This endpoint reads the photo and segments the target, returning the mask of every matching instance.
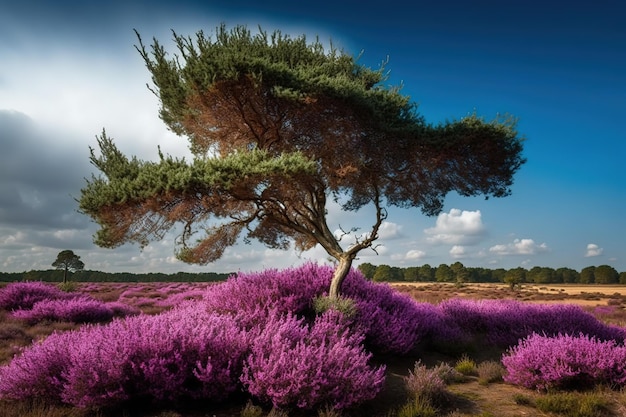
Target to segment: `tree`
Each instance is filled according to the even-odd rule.
[[[526,280],[529,282],[533,282],[537,284],[544,284],[558,282],[555,278],[555,273],[554,269],[546,267],[540,267],[536,266],[527,271]]]
[[[457,261],[453,264],[449,266],[451,270],[455,281],[457,285],[461,285],[469,281],[471,275],[469,271],[462,263]]]
[[[590,266],[583,268],[580,273],[580,283],[583,284],[591,284],[595,283],[595,266]]]
[[[596,267],[594,271],[595,283],[598,284],[615,284],[619,282],[619,275],[618,271],[613,268],[612,266],[608,265],[601,265]]]
[[[526,281],[527,270],[521,267],[517,267],[509,270],[504,274],[504,282],[508,284],[511,290],[513,290],[520,284]]]
[[[454,281],[455,275],[454,277],[454,273],[450,267],[446,264],[441,264],[436,268],[435,273],[435,280],[438,282],[450,282]]]
[[[555,271],[556,277],[556,282],[569,283],[576,283],[580,281],[580,273],[573,269],[564,267],[560,267]]]
[[[370,263],[363,263],[358,266],[359,271],[363,274],[364,277],[370,280],[372,280],[374,276],[377,267],[374,265]]]
[[[420,266],[419,275],[419,281],[427,282],[434,281],[435,279],[435,269],[433,268],[428,264],[423,264],[425,265]]]
[[[474,114],[435,126],[426,122],[408,96],[401,95],[400,88],[384,86],[387,72],[384,64],[374,70],[359,64],[356,59],[331,45],[328,49],[319,40],[309,43],[305,36],[291,37],[278,32],[252,34],[245,26],[237,26],[230,31],[222,24],[210,38],[200,31],[194,38],[173,34],[177,52],[171,57],[156,39],[148,49],[138,35],[138,49],[153,79],[151,89],[160,99],[160,117],[173,132],[189,138],[192,161],[161,155],[158,163],[125,157],[104,131],[98,138],[99,156],[92,148],[90,160],[102,175],[89,179],[79,198],[80,211],[92,217],[101,227],[94,239],[98,245],[112,248],[131,241],[144,245],[161,237],[179,223],[182,227],[176,256],[187,263],[204,264],[215,261],[242,236],[245,241],[256,239],[271,248],[286,249],[292,244],[301,252],[320,244],[337,263],[328,294],[337,298],[343,281],[359,251],[375,248],[380,228],[387,217],[387,207],[420,208],[425,215],[436,215],[442,210],[444,197],[453,190],[464,196],[509,196],[514,174],[525,161],[521,155],[523,147],[511,117],[486,121]],[[330,198],[339,203],[343,210],[355,212],[366,206],[374,208],[370,230],[356,234],[356,229],[347,229],[338,237],[328,224],[327,203]],[[344,248],[340,241],[344,233],[354,233],[353,243]]]
[[[415,282],[419,281],[419,276],[420,268],[416,266],[406,267],[402,272],[402,275],[404,280],[410,282]]]
[[[64,250],[58,254],[56,259],[51,265],[57,269],[63,270],[63,283],[67,283],[67,275],[68,271],[73,272],[84,269],[85,265],[80,259],[73,251],[69,250]]]
[[[392,281],[393,275],[392,267],[388,265],[384,264],[382,265],[377,266],[372,279],[377,282],[390,281]]]

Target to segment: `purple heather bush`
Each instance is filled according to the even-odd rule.
[[[311,409],[324,405],[339,409],[374,398],[383,387],[385,375],[385,367],[373,367],[368,363],[372,355],[364,350],[362,343],[363,335],[350,329],[343,314],[336,311],[330,310],[316,318],[313,324],[309,326],[304,321],[291,314],[281,314],[277,312],[271,312],[264,326],[257,329],[250,353],[245,363],[242,378],[243,383],[249,392],[260,399],[271,402],[276,408],[291,407]]]
[[[127,400],[139,399],[160,402],[173,402],[190,398],[221,400],[240,386],[239,379],[244,356],[249,348],[249,337],[239,327],[233,317],[208,313],[201,304],[188,304],[162,314],[153,316],[142,315],[114,321],[107,325],[97,326],[84,326],[76,331],[53,334],[42,342],[28,347],[9,364],[0,368],[0,398],[23,399],[39,397],[80,407],[111,406]]]
[[[49,299],[36,302],[31,309],[23,310],[15,310],[12,314],[13,317],[25,320],[31,324],[45,320],[56,321],[64,321],[78,323],[99,323],[108,321],[112,319],[114,315],[114,311],[104,303],[87,297],[78,297],[80,298],[62,299]]]
[[[0,308],[8,311],[20,309],[28,309],[32,308],[34,304],[40,301],[58,299],[68,299],[76,297],[77,294],[66,293],[57,288],[56,286],[37,281],[31,282],[22,282],[10,283],[0,290]]]
[[[216,311],[234,313],[244,311],[263,316],[270,310],[276,310],[282,313],[290,312],[299,315],[311,311],[313,298],[322,294],[328,289],[332,272],[331,268],[308,263],[300,267],[281,270],[269,269],[255,273],[241,273],[230,278],[226,281],[208,288],[204,298],[207,308]],[[253,325],[260,317],[250,316],[250,321]]]
[[[507,348],[516,344],[519,340],[528,336],[533,333],[539,333],[551,336],[562,334],[571,334],[575,335],[581,333],[603,340],[614,340],[622,343],[626,335],[625,329],[614,326],[606,325],[577,305],[565,304],[534,304],[524,303],[514,300],[468,300],[455,298],[443,301],[439,305],[445,327],[459,329],[469,337],[484,336],[487,341],[501,348]]]
[[[268,311],[275,310],[300,316],[313,316],[312,300],[327,293],[333,273],[333,267],[309,263],[299,267],[280,270],[269,269],[258,273],[238,274],[225,282],[209,287],[205,294],[205,301],[209,309],[221,312],[248,312],[248,326],[252,327],[263,321]],[[365,343],[372,351],[404,354],[413,348],[420,340],[433,332],[433,326],[440,322],[436,320],[437,310],[433,305],[425,303],[417,303],[409,296],[396,291],[386,284],[368,282],[358,270],[352,269],[343,283],[342,295],[353,300],[357,307],[355,326],[363,328],[366,338]]]
[[[532,389],[545,390],[553,388],[562,389],[581,387],[589,388],[597,384],[608,385],[614,387],[622,387],[626,385],[626,347],[618,344],[614,341],[601,341],[594,337],[582,334],[576,336],[563,334],[553,337],[549,337],[544,335],[532,334],[503,355],[502,362],[506,369],[505,381]]]
[[[105,303],[106,307],[110,309],[113,313],[113,317],[124,317],[136,315],[140,314],[141,310],[133,306],[117,301],[113,301]]]
[[[385,283],[374,283],[366,280],[359,271],[352,270],[346,279],[343,288],[344,295],[354,300],[357,307],[357,313],[355,318],[357,325],[364,328],[367,346],[377,352],[406,354],[421,341],[432,336],[440,327],[440,322],[436,306],[428,303],[418,303],[408,295],[400,293]]]
[[[68,353],[67,349],[72,347],[72,343],[70,333],[53,333],[42,342],[24,348],[20,354],[15,356],[8,365],[0,366],[0,398],[15,399],[33,399],[38,398],[56,402],[60,401],[60,394],[63,388],[64,381],[62,375],[68,365],[67,357]]]

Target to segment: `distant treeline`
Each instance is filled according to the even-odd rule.
[[[520,267],[507,270],[503,268],[493,269],[474,267],[465,267],[460,261],[450,265],[444,264],[434,267],[427,264],[402,268],[386,265],[361,264],[357,268],[369,279],[375,281],[402,282],[447,282],[506,283],[510,284],[533,283],[541,284],[556,283],[589,284],[626,284],[626,272],[619,272],[609,265],[591,266],[583,268],[580,272],[570,268],[535,267],[528,269]],[[80,282],[212,282],[226,280],[233,273],[218,273],[212,272],[200,273],[178,272],[173,274],[157,273],[112,273],[99,271],[81,270],[70,275],[69,280]],[[5,273],[0,271],[0,282],[31,281],[62,282],[63,278],[63,270],[34,270],[26,272]]]
[[[451,282],[462,283],[466,282],[489,283],[507,283],[511,285],[526,283],[546,284],[551,283],[604,284],[626,284],[626,272],[619,272],[614,268],[608,265],[590,266],[583,269],[579,272],[570,268],[563,268],[535,267],[528,269],[520,267],[507,270],[502,268],[494,269],[471,267],[465,267],[460,261],[450,265],[442,264],[435,267],[429,265],[415,266],[403,268],[386,265],[375,265],[368,263],[361,264],[357,267],[367,278],[376,281],[388,281],[395,282],[399,281],[416,282]]]
[[[114,273],[86,270],[80,270],[68,276],[68,280],[79,282],[210,282],[226,280],[231,274],[229,273],[218,273],[212,272],[200,273],[178,272],[173,274],[157,273],[130,273],[126,272],[118,273]],[[63,270],[33,270],[27,272],[5,273],[0,271],[0,282],[29,281],[62,282],[63,278]]]

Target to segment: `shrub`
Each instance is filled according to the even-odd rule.
[[[433,372],[434,372],[443,380],[445,384],[448,384],[465,381],[465,375],[456,370],[455,368],[444,362],[445,363],[441,363],[433,368]]]
[[[111,309],[114,317],[121,317],[132,316],[140,314],[142,312],[138,308],[116,301],[114,301],[105,303],[107,308]]]
[[[60,396],[64,382],[61,376],[68,366],[67,355],[67,348],[71,348],[69,333],[54,333],[41,343],[34,344],[26,348],[7,365],[0,367],[0,398],[6,398],[15,400],[45,398],[52,402],[60,402]]]
[[[270,401],[276,409],[289,406],[304,409],[312,409],[326,404],[339,409],[374,398],[382,388],[384,381],[384,367],[373,368],[368,363],[371,356],[363,350],[362,343],[363,337],[361,333],[351,331],[346,325],[342,314],[331,310],[316,318],[314,323],[309,328],[304,321],[291,314],[272,312],[266,322],[253,337],[251,352],[245,362],[241,379],[248,391],[253,395],[264,401]]]
[[[240,414],[240,417],[263,417],[264,413],[262,408],[258,405],[254,405],[251,401],[248,401],[245,406],[242,410]]]
[[[332,309],[339,311],[347,317],[351,318],[355,316],[357,309],[354,301],[348,298],[342,297],[335,299],[329,297],[324,295],[315,297],[312,302],[314,311],[318,314],[320,314]]]
[[[269,269],[255,273],[241,273],[230,278],[226,281],[208,288],[204,297],[204,301],[209,310],[234,314],[245,311],[252,315],[248,324],[254,326],[258,319],[266,316],[269,311],[274,310],[281,313],[291,313],[299,315],[312,311],[311,301],[318,295],[322,295],[330,283],[331,269],[313,264],[306,264],[297,268],[288,268],[283,270]]]
[[[503,355],[502,362],[506,369],[505,381],[529,388],[544,390],[555,388],[589,387],[595,384],[606,384],[612,386],[624,386],[626,382],[626,347],[617,344],[613,341],[603,341],[582,334],[578,336],[562,335],[551,337],[534,334],[522,341]]]
[[[374,283],[366,280],[358,270],[352,270],[344,282],[343,289],[344,295],[355,301],[357,308],[356,323],[365,329],[366,345],[374,351],[384,353],[406,354],[416,346],[421,340],[426,340],[433,334],[440,330],[440,322],[436,306],[426,303],[418,303],[409,296],[398,292],[386,283]]]
[[[64,292],[73,292],[77,290],[78,289],[78,285],[76,282],[72,281],[66,281],[57,284],[57,288]]]
[[[36,302],[30,310],[17,310],[12,313],[12,317],[25,320],[32,324],[45,320],[56,321],[64,321],[76,323],[101,323],[111,320],[113,316],[113,310],[103,303],[96,300],[84,297],[79,298],[65,299],[48,299]]]
[[[455,364],[454,369],[460,373],[467,376],[476,375],[477,371],[477,367],[475,361],[466,355],[463,355]]]
[[[484,337],[488,343],[505,349],[515,345],[522,339],[534,333],[539,333],[551,336],[562,334],[577,335],[581,333],[603,340],[612,340],[623,342],[626,335],[626,331],[622,328],[604,324],[591,314],[584,311],[580,306],[567,304],[534,304],[524,303],[514,300],[468,300],[455,298],[443,301],[439,306],[445,326],[454,329],[461,329],[468,338]]]
[[[146,399],[154,401],[175,401],[186,398],[222,399],[239,387],[238,379],[243,361],[243,357],[249,346],[247,336],[241,331],[232,317],[209,314],[199,305],[190,304],[158,316],[138,316],[112,322],[102,326],[84,326],[76,331],[53,334],[42,342],[28,347],[9,364],[0,368],[0,397],[15,399],[47,398],[51,401],[62,402],[81,407],[113,406],[129,399]]]
[[[544,412],[556,413],[568,417],[597,417],[607,415],[609,408],[607,399],[600,394],[594,392],[578,393],[564,392],[566,393],[551,393],[538,397],[535,401],[536,408]]]
[[[447,396],[446,384],[439,374],[438,369],[429,369],[419,361],[414,364],[414,369],[409,371],[409,375],[405,379],[406,386],[409,393],[413,398],[426,400],[428,403],[433,404],[441,403]]]
[[[397,413],[397,417],[436,417],[438,414],[438,410],[426,399],[422,397],[418,397],[412,399],[405,404],[399,409]]]
[[[482,362],[477,365],[476,369],[478,376],[478,382],[483,385],[486,385],[490,383],[495,382],[502,381],[503,375],[505,370],[500,362],[492,361],[491,360]]]
[[[209,314],[199,304],[190,304],[157,316],[139,316],[86,332],[81,344],[71,351],[70,360],[72,367],[66,372],[67,378],[66,389],[63,395],[65,401],[78,406],[108,405],[112,402],[133,398],[145,398],[158,402],[175,402],[185,398],[197,398],[213,400],[223,400],[239,386],[238,382],[244,355],[248,348],[248,338],[240,329],[233,318],[223,315]]]
[[[309,263],[299,267],[280,270],[266,270],[259,273],[239,274],[222,283],[209,287],[205,295],[205,301],[209,309],[220,312],[228,312],[233,314],[244,311],[248,312],[247,321],[243,324],[250,328],[262,323],[270,310],[310,317],[314,315],[313,300],[323,296],[329,287],[333,271],[332,267]],[[365,336],[365,343],[372,351],[404,354],[411,350],[422,338],[434,333],[434,328],[439,322],[436,307],[431,304],[415,302],[410,296],[397,292],[387,284],[373,283],[366,280],[358,270],[352,269],[343,283],[343,296],[352,300],[357,311],[354,317],[355,325],[363,329]]]
[[[74,297],[76,295],[66,293],[57,288],[56,286],[37,281],[32,282],[24,282],[10,283],[0,290],[0,309],[8,310],[27,309],[32,308],[34,304],[40,301],[58,299],[66,299]]]

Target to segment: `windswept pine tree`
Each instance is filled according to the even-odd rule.
[[[426,122],[408,96],[402,95],[399,87],[385,86],[387,71],[384,64],[376,70],[360,65],[355,57],[317,40],[309,43],[305,36],[291,37],[278,31],[253,33],[242,25],[229,30],[222,24],[211,37],[199,31],[194,38],[173,34],[177,52],[171,56],[157,39],[147,48],[139,36],[138,49],[152,77],[152,90],[160,99],[160,117],[172,131],[189,140],[193,157],[190,161],[163,155],[157,163],[124,156],[104,132],[98,139],[99,153],[91,148],[91,161],[101,173],[89,179],[79,199],[80,210],[93,218],[101,227],[94,240],[101,247],[115,247],[131,241],[143,245],[161,237],[179,223],[183,226],[176,255],[185,262],[204,264],[215,261],[240,238],[255,239],[271,248],[286,249],[293,244],[301,252],[320,245],[338,262],[328,295],[338,297],[343,281],[359,251],[374,247],[381,225],[387,217],[387,207],[420,208],[425,215],[436,215],[442,210],[444,197],[453,190],[464,196],[480,195],[502,197],[509,195],[515,172],[523,165],[522,142],[512,118],[487,121],[475,115],[436,125]],[[344,248],[328,223],[327,205],[330,198],[340,203],[343,210],[355,212],[367,206],[374,208],[371,228]]]

